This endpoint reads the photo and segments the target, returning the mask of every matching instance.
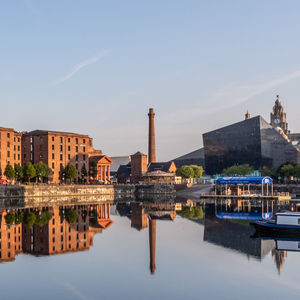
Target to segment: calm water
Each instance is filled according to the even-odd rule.
[[[2,210],[1,215],[1,299],[190,299],[299,299],[300,291],[300,253],[296,251],[286,251],[273,240],[255,240],[250,237],[254,232],[248,221],[264,213],[271,213],[291,206],[272,203],[257,203],[253,204],[237,201],[203,205],[175,212],[174,204],[143,203],[92,204],[75,207],[58,207]]]

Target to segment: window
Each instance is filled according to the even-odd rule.
[[[71,226],[69,226],[69,232],[71,232]]]
[[[83,152],[87,151],[86,150],[85,146],[84,148],[83,146]]]
[[[52,164],[52,169],[56,168],[55,167],[54,161]]]
[[[85,144],[86,140],[84,138],[83,140],[83,144]]]
[[[55,150],[55,146],[53,144],[52,146],[52,150]]]
[[[69,241],[71,241],[71,236],[69,236]]]
[[[52,233],[55,234],[55,228],[53,228]]]
[[[9,250],[11,245],[9,241],[8,243],[8,248]]]
[[[63,149],[63,146],[61,144],[60,146],[60,150],[62,153]]]
[[[55,139],[53,135],[52,139],[53,143]]]
[[[52,242],[53,240],[53,244],[55,242],[55,238],[53,236]]]
[[[60,161],[64,160],[63,159],[63,155],[61,153],[60,155]]]
[[[71,149],[69,145],[68,147],[68,151],[72,150]]]
[[[78,171],[78,164],[77,162],[75,166],[76,168]]]
[[[10,138],[10,133],[7,133],[7,138]]]
[[[70,138],[68,138],[68,142],[70,143]]]
[[[55,251],[55,246],[53,246],[53,251]]]
[[[56,158],[55,157],[54,153],[52,153],[52,159]]]
[[[19,152],[20,150],[20,146],[19,144],[17,148],[18,150]]]
[[[61,232],[63,232],[63,226],[61,226]]]
[[[61,242],[63,242],[63,235],[61,235]]]
[[[14,160],[16,160],[16,154],[14,152]]]
[[[78,138],[76,138],[76,144],[78,144]]]
[[[9,159],[10,155],[10,151],[7,151],[7,156]]]
[[[10,233],[8,233],[8,239],[10,239]]]
[[[71,249],[71,245],[69,243],[69,249]]]
[[[78,155],[76,155],[75,158],[76,161],[78,161]]]
[[[14,151],[16,151],[16,145],[14,145]]]
[[[72,159],[71,158],[70,154],[68,154],[68,160]]]
[[[83,160],[87,159],[86,158],[85,154],[84,156],[83,154]]]
[[[55,223],[55,219],[53,218],[52,224],[54,225]]]
[[[20,160],[20,154],[18,154],[18,160]]]
[[[79,237],[79,234],[77,233],[76,238],[78,241]]]
[[[78,146],[76,146],[75,149],[76,152],[78,152]]]
[[[18,138],[18,142],[20,142],[20,138]]]
[[[60,137],[60,143],[63,143],[63,139],[64,138]]]
[[[10,145],[10,142],[7,142],[7,146],[9,149]]]

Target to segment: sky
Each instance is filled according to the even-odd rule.
[[[277,94],[279,94],[287,114],[287,121],[292,132],[300,132],[299,114],[300,106],[300,42],[299,1],[254,0],[248,1],[154,0],[150,1],[52,0],[18,0],[10,1],[0,0],[0,91],[1,117],[0,126],[14,128],[19,131],[28,131],[36,129],[67,131],[88,134],[94,138],[94,146],[110,156],[129,155],[139,151],[147,153],[148,109],[153,106],[155,113],[157,160],[170,160],[202,147],[202,133],[242,120],[247,110],[254,116],[260,114],[268,121]]]

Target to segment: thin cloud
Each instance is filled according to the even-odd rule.
[[[75,65],[69,72],[59,79],[57,80],[56,84],[58,84],[70,79],[71,78],[82,69],[87,66],[93,64],[97,62],[101,59],[108,55],[111,52],[108,50],[104,50],[93,56]]]
[[[296,71],[271,81],[268,81],[263,83],[259,83],[248,85],[240,85],[236,84],[228,86],[224,89],[218,91],[211,96],[208,100],[209,106],[198,108],[181,110],[178,112],[174,112],[175,116],[179,113],[181,117],[184,115],[190,116],[195,116],[211,114],[244,103],[257,96],[271,89],[286,83],[292,80],[300,77],[300,70]],[[169,116],[172,117],[173,113]]]

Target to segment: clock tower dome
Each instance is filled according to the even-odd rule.
[[[280,127],[287,136],[290,132],[288,129],[288,124],[286,121],[286,114],[284,111],[283,107],[279,98],[279,95],[277,95],[277,98],[273,107],[273,111],[271,113],[271,126],[275,127]]]

